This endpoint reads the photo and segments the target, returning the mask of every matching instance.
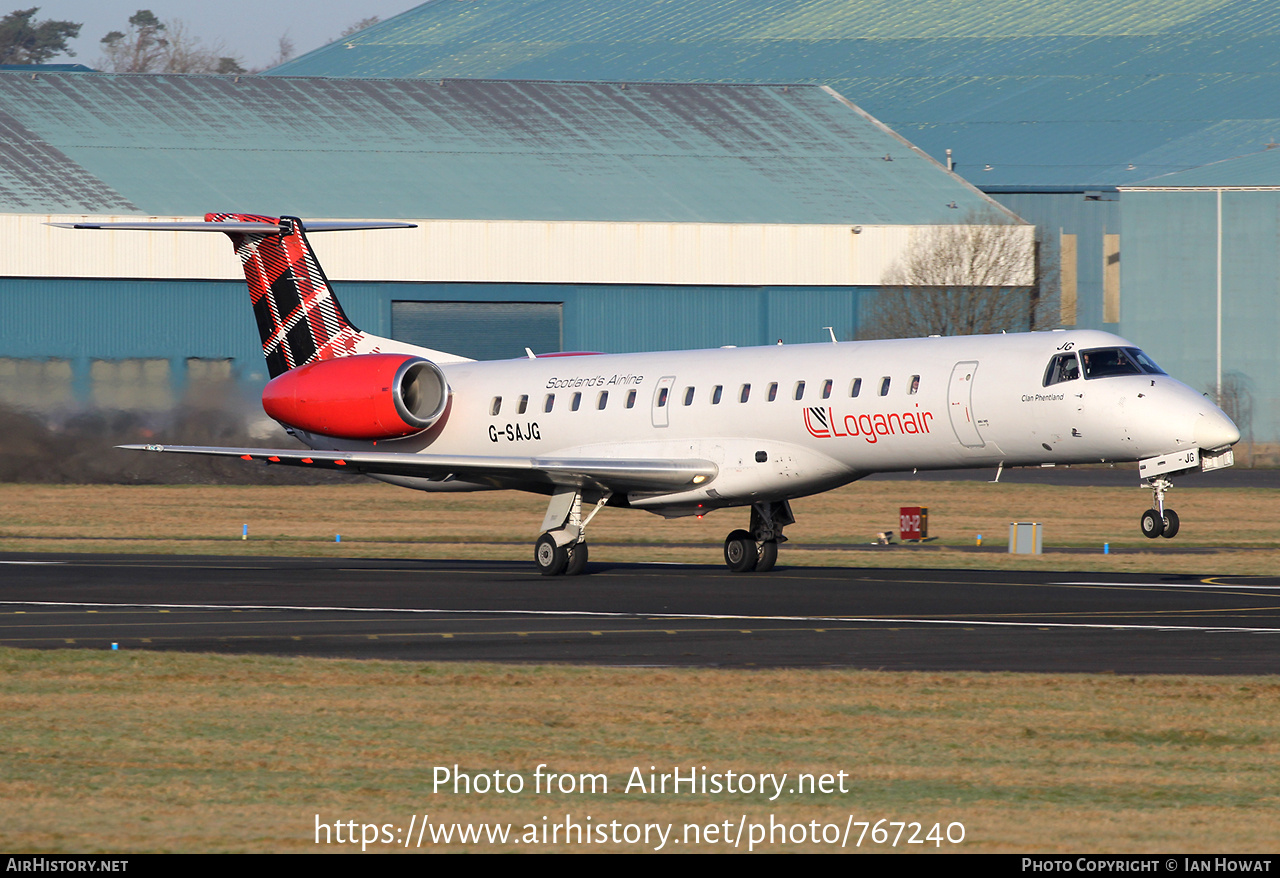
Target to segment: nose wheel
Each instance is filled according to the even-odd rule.
[[[1164,507],[1164,495],[1173,484],[1166,475],[1149,480],[1148,484],[1153,493],[1154,507],[1143,513],[1140,520],[1140,527],[1144,536],[1153,539],[1159,537],[1172,538],[1179,532],[1180,521],[1176,511]]]
[[[1177,533],[1180,526],[1180,521],[1176,512],[1171,509],[1164,510],[1163,515],[1156,509],[1148,509],[1141,517],[1140,525],[1143,535],[1153,539],[1158,537],[1173,538]]]

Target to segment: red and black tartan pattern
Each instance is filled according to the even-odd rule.
[[[285,231],[260,234],[246,233],[228,233],[241,260],[270,376],[274,377],[309,362],[354,354],[363,334],[349,322],[314,256],[298,219],[290,217],[275,218],[241,214],[206,214],[205,221],[259,222],[288,225]]]

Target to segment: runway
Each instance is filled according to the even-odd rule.
[[[594,564],[590,576],[541,578],[529,564],[509,562],[19,554],[0,554],[0,646],[33,648],[144,649],[442,661],[563,662],[637,666],[836,667],[903,670],[1243,674],[1280,672],[1280,577],[1215,577],[854,568],[780,568],[767,575],[733,575],[718,567],[652,564]]]

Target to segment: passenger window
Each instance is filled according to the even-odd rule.
[[[601,391],[598,396],[597,406],[598,410],[604,410],[606,407],[609,393],[606,391]]]
[[[861,378],[857,378],[852,381],[849,394],[851,398],[859,397],[862,380]]]
[[[1057,355],[1052,358],[1046,370],[1043,383],[1046,387],[1062,382],[1079,379],[1080,375],[1079,365],[1076,354],[1072,352]]]
[[[713,390],[712,397],[712,404],[717,405],[721,402],[723,387],[722,385],[716,385]]]
[[[521,395],[518,401],[518,414],[526,414],[529,399],[528,395]]]
[[[690,386],[685,389],[684,400],[683,404],[687,406],[691,405],[693,401],[695,391],[694,387]]]
[[[805,387],[805,381],[801,380],[796,382],[794,394],[794,399],[798,401],[803,399]]]
[[[660,388],[657,403],[657,407],[665,407],[667,402],[669,390],[667,387]]]
[[[637,391],[633,389],[629,391],[626,402],[626,408],[630,409],[634,408],[637,396]]]
[[[497,396],[492,399],[490,412],[491,416],[496,416],[500,413],[502,400],[503,397]]]
[[[833,379],[827,379],[824,383],[822,393],[822,399],[829,399],[831,395],[833,387]]]
[[[912,375],[908,395],[914,395],[918,393],[920,381],[920,375]]]
[[[879,395],[884,396],[888,395],[890,387],[890,377],[887,376],[882,378]]]
[[[741,385],[740,394],[740,403],[746,403],[749,399],[751,388],[750,383]]]
[[[555,399],[555,394],[547,394],[545,398],[544,407],[544,412],[548,413],[552,412]]]
[[[580,392],[575,392],[571,399],[571,411],[578,411],[580,408],[582,394]]]
[[[771,402],[775,401],[777,396],[778,384],[776,381],[769,384],[768,393],[768,401]]]

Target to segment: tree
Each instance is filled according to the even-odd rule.
[[[161,62],[169,43],[163,34],[167,27],[149,10],[138,10],[128,21],[130,32],[112,31],[101,39],[106,63],[102,65],[112,72],[121,73],[141,73],[154,72]]]
[[[246,72],[236,57],[227,54],[221,42],[207,46],[190,33],[183,22],[175,20],[167,24],[161,21],[149,10],[139,10],[128,19],[129,32],[111,31],[102,40],[104,59],[100,66],[115,73],[195,73],[238,74]]]
[[[1246,456],[1244,465],[1252,467],[1253,463],[1253,440],[1252,429],[1253,399],[1248,378],[1243,373],[1229,372],[1222,375],[1221,382],[1209,388],[1207,394],[1215,403],[1238,427],[1243,440],[1243,447],[1238,446],[1238,450],[1244,451]]]
[[[74,56],[74,52],[67,45],[67,41],[78,36],[82,25],[68,21],[47,20],[33,23],[34,15],[39,11],[38,7],[25,10],[16,10],[0,19],[0,64],[41,64],[62,53]]]
[[[286,31],[278,40],[277,52],[275,56],[268,64],[268,68],[278,66],[290,60],[295,55],[295,46],[293,42]]]
[[[199,38],[190,35],[184,22],[175,19],[167,29],[167,44],[162,73],[186,73],[241,74],[247,72],[235,57],[225,54],[225,48],[220,42],[206,47]]]
[[[918,337],[932,335],[962,335],[1049,328],[1057,325],[1057,297],[1052,272],[1038,265],[1040,248],[1024,226],[1012,223],[1004,214],[971,214],[961,224],[931,227],[914,232],[903,257],[884,274],[882,291],[869,306],[859,335],[864,338]]]
[[[379,16],[375,15],[360,20],[346,27],[341,33],[338,39],[342,39],[374,25],[380,22]]]

